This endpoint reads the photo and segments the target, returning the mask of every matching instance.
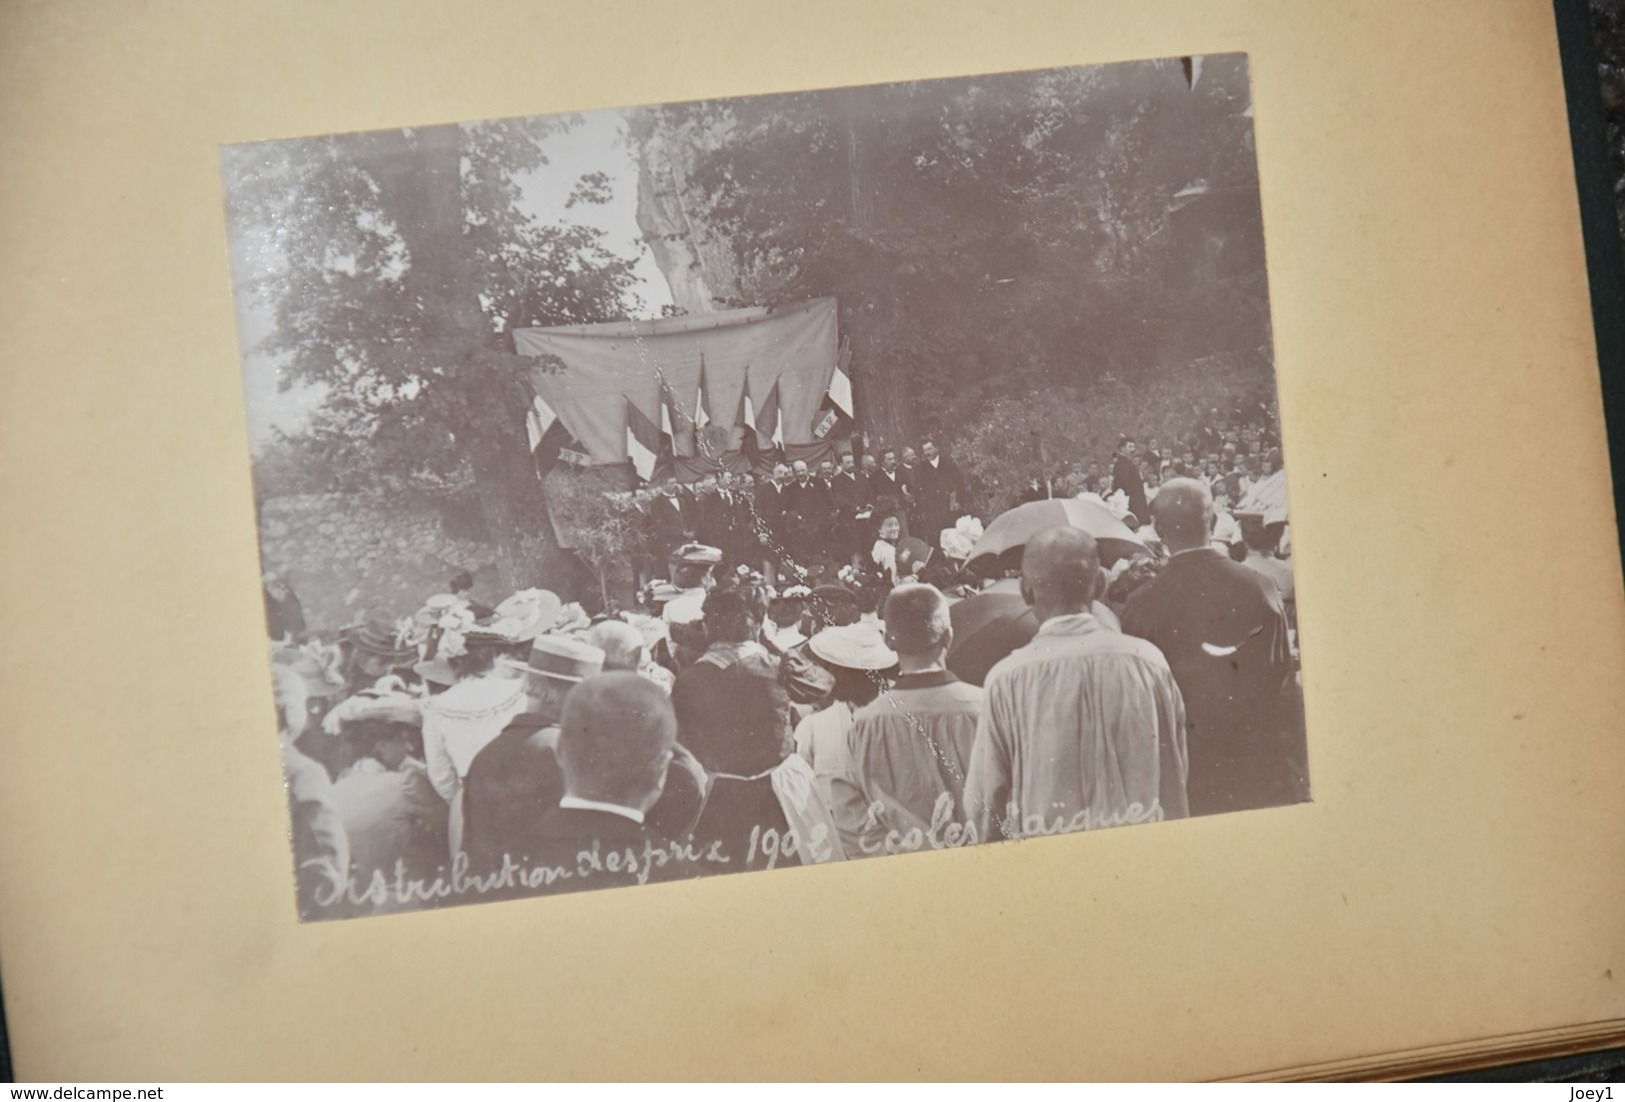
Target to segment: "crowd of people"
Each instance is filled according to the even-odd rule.
[[[590,614],[539,587],[484,605],[465,574],[399,621],[375,616],[330,638],[307,633],[287,579],[268,577],[266,595],[302,916],[337,917],[909,852],[1298,802],[1309,794],[1283,526],[1226,510],[1279,463],[1267,409],[1259,422],[1216,415],[1169,446],[1123,441],[1107,469],[1068,469],[1041,477],[1044,497],[1067,491],[1106,503],[1137,536],[1128,554],[1073,526],[1035,530],[1012,559],[966,564],[981,528],[956,467],[934,445],[778,468],[761,480],[720,471],[691,488],[648,486],[623,499],[648,522],[637,607]]]
[[[761,476],[722,468],[689,483],[670,477],[614,497],[615,504],[634,522],[633,555],[640,583],[657,576],[676,547],[693,540],[720,548],[730,564],[746,565],[773,580],[794,572],[804,581],[863,563],[888,519],[896,530],[893,541],[914,535],[935,551],[940,532],[969,507],[963,479],[956,465],[928,439],[918,448],[838,451],[830,458],[773,463]]]
[[[843,570],[907,575],[915,566],[934,582],[952,582],[967,545],[943,533],[964,521],[982,524],[977,513],[991,495],[972,489],[954,460],[928,438],[918,446],[853,448],[816,461],[776,462],[756,473],[721,466],[689,482],[670,475],[609,497],[630,524],[629,557],[640,586],[661,577],[676,547],[694,540],[721,549],[729,566],[746,566],[774,584],[789,577],[811,584],[832,579]],[[1052,497],[1089,497],[1109,501],[1132,529],[1150,524],[1150,507],[1163,481],[1192,477],[1207,483],[1216,501],[1218,538],[1239,558],[1286,557],[1285,528],[1256,521],[1257,532],[1245,533],[1236,512],[1256,488],[1283,469],[1274,404],[1261,400],[1237,403],[1228,413],[1214,408],[1187,429],[1164,438],[1123,439],[1104,461],[1063,463],[1051,470],[1036,470],[1015,499],[1017,503]],[[895,552],[903,548],[903,571],[896,574]],[[1277,581],[1288,581],[1290,574],[1276,569]]]

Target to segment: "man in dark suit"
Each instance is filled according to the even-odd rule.
[[[927,440],[921,445],[925,461],[915,469],[917,484],[917,511],[923,530],[914,534],[925,541],[935,550],[940,550],[940,531],[953,524],[963,496],[963,483],[958,469],[951,459],[941,453],[933,441]]]
[[[507,859],[534,867],[545,846],[540,824],[566,793],[565,779],[557,754],[561,720],[569,694],[583,681],[598,675],[606,658],[602,649],[565,636],[540,636],[522,667],[526,681],[527,711],[514,718],[500,735],[475,756],[465,782],[463,838],[471,875],[482,878],[501,873]],[[703,791],[704,774],[686,751],[673,760],[658,804],[647,814],[648,826],[671,836],[686,834],[697,817]],[[529,894],[519,883],[493,894]]]
[[[726,542],[726,515],[720,504],[717,492],[717,482],[714,474],[706,474],[694,484],[693,510],[696,518],[694,529],[698,541],[707,545],[722,548]]]
[[[1154,643],[1166,656],[1185,703],[1188,723],[1189,775],[1187,789],[1191,815],[1302,802],[1308,795],[1302,714],[1289,647],[1287,620],[1276,584],[1210,545],[1215,515],[1210,489],[1198,479],[1172,479],[1161,487],[1153,507],[1157,533],[1172,555],[1160,574],[1132,595],[1122,617],[1123,631]]]
[[[901,462],[900,467],[903,476],[910,486],[915,486],[918,472],[918,454],[912,446],[905,446],[901,451]]]
[[[871,540],[886,517],[895,515],[903,527],[902,535],[907,535],[907,515],[912,496],[912,490],[898,465],[896,451],[888,448],[881,452],[880,469],[870,480],[870,495],[874,505],[872,529],[868,535]]]
[[[737,494],[731,472],[723,470],[714,479],[708,475],[702,481],[702,488],[706,495],[702,499],[702,522],[699,535],[700,541],[716,546],[723,551],[724,561],[730,568],[750,561],[751,556],[744,554],[741,547],[743,533],[748,530],[743,517],[742,502]]]
[[[679,492],[677,483],[668,477],[659,485],[658,492],[649,504],[649,514],[653,535],[651,552],[657,564],[664,563],[674,549],[692,537],[697,527],[697,518],[692,516],[689,504]]]
[[[832,511],[832,504],[828,487],[813,477],[805,461],[797,460],[793,465],[794,480],[782,490],[781,503],[784,537],[790,555],[802,566],[810,567],[821,554],[827,551],[827,529]]]
[[[648,815],[660,799],[676,749],[677,722],[669,700],[659,686],[632,672],[612,672],[582,681],[565,701],[555,752],[564,777],[564,796],[537,824],[537,852],[532,864],[561,874],[549,885],[555,893],[671,880],[699,874],[703,866],[648,823]]]
[[[517,860],[526,857],[536,822],[562,797],[562,777],[553,754],[566,694],[585,677],[599,674],[604,658],[602,650],[573,639],[543,635],[535,640],[523,668],[526,684],[526,711],[512,719],[499,735],[475,755],[464,783],[463,818],[463,844],[472,874],[482,876],[501,870],[506,854]]]
[[[1125,438],[1119,442],[1118,451],[1114,454],[1112,473],[1112,491],[1121,491],[1127,496],[1130,510],[1134,515],[1136,524],[1145,524],[1149,519],[1149,510],[1143,481],[1138,464],[1134,442]]]
[[[784,463],[775,463],[770,475],[757,480],[753,500],[753,529],[757,537],[764,577],[776,582],[781,570],[781,554],[784,539],[782,527],[782,503],[783,489],[789,482],[792,473]]]
[[[831,497],[835,515],[835,535],[836,557],[844,563],[854,561],[863,548],[864,524],[870,508],[868,485],[857,474],[855,462],[851,452],[842,453],[839,469],[831,480]]]

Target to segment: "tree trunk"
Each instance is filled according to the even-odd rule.
[[[904,444],[912,442],[915,425],[907,377],[900,364],[885,362],[884,339],[880,319],[886,311],[867,295],[861,295],[854,301],[842,302],[842,328],[851,341],[854,400],[861,429],[869,435],[873,447],[890,446],[900,449]]]
[[[466,449],[478,504],[491,537],[502,584],[511,589],[542,585],[558,590],[567,599],[584,588],[580,570],[566,566],[546,515],[545,496],[525,446],[522,426],[525,413],[523,387],[502,374],[501,365],[491,360],[508,352],[506,337],[495,332],[481,305],[462,192],[463,133],[458,126],[438,126],[411,132],[388,132],[372,137],[380,166],[375,175],[389,194],[385,209],[396,212],[411,261],[406,277],[408,288],[424,305],[422,325],[426,347],[456,380],[452,385],[490,390],[491,402],[469,402],[468,411],[502,423],[464,423],[454,426],[459,447]],[[512,355],[515,378],[522,362]]]
[[[853,301],[842,302],[842,328],[851,340],[854,372],[854,397],[860,425],[874,443],[900,448],[912,441],[915,426],[909,384],[903,365],[886,361],[884,326],[892,308],[884,273],[875,273],[880,278],[863,289]],[[867,90],[854,88],[846,91],[842,106],[845,123],[848,187],[848,228],[855,247],[876,255],[871,233],[875,217],[872,175],[868,163],[871,136],[864,126],[875,102]]]

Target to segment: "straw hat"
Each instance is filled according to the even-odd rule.
[[[544,635],[536,638],[526,662],[512,662],[513,667],[523,671],[563,681],[575,683],[601,672],[605,657],[604,650],[568,636],[556,635]]]

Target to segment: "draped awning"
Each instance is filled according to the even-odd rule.
[[[758,307],[656,320],[518,329],[512,331],[518,354],[543,358],[530,372],[533,387],[597,465],[627,462],[629,403],[653,426],[669,425],[675,456],[692,456],[695,451],[695,421],[703,378],[706,412],[701,421],[732,428],[727,450],[738,450],[748,429],[744,422],[747,390],[753,424],[763,447],[769,447],[777,429],[786,451],[820,443],[815,433],[838,358],[837,302],[830,297],[785,307]]]

